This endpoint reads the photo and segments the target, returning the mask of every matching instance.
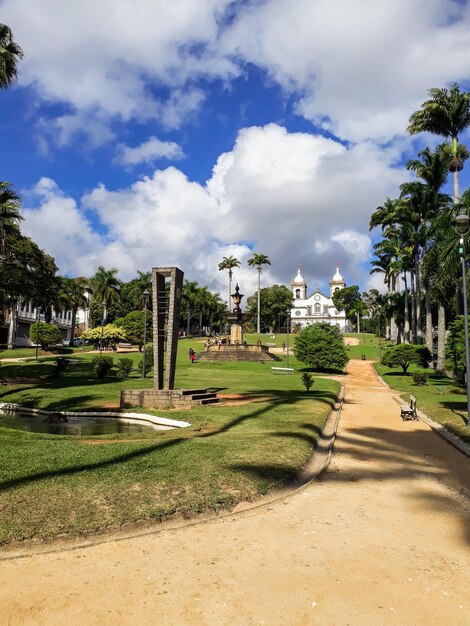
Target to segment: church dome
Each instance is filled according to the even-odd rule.
[[[339,269],[339,264],[337,264],[336,267],[336,271],[334,275],[331,280],[331,282],[344,283],[344,279],[342,275],[340,274]]]
[[[292,284],[295,285],[304,285],[305,283],[305,281],[303,277],[300,272],[300,270],[301,266],[299,264],[297,267],[297,273],[296,277],[292,280]]]

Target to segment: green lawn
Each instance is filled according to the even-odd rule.
[[[464,441],[470,444],[470,428],[466,427],[467,413],[467,401],[466,388],[453,380],[435,373],[432,369],[425,370],[429,375],[428,384],[424,386],[413,385],[412,371],[424,371],[414,366],[410,366],[410,375],[405,376],[401,369],[394,369],[376,365],[377,370],[385,381],[394,389],[400,392],[401,396],[407,404],[410,392],[417,397],[417,407],[435,421],[445,426]]]
[[[313,389],[306,394],[298,373],[292,376],[273,376],[270,363],[190,364],[187,353],[190,346],[197,350],[204,347],[194,340],[180,340],[176,387],[207,387],[220,393],[245,394],[252,402],[238,406],[220,405],[193,408],[189,411],[152,411],[159,414],[192,422],[188,429],[145,433],[105,435],[91,438],[106,444],[90,445],[87,438],[34,434],[0,427],[0,486],[1,492],[0,543],[28,538],[47,539],[61,535],[74,535],[93,532],[140,520],[160,520],[174,514],[190,516],[206,511],[230,507],[243,500],[251,500],[293,477],[308,458],[337,396],[339,383],[316,376]],[[119,404],[120,389],[152,386],[151,377],[143,381],[137,374],[123,382],[111,376],[100,381],[93,377],[89,354],[76,354],[77,363],[70,365],[60,379],[46,378],[52,371],[53,357],[44,357],[37,362],[2,364],[0,375],[8,378],[21,377],[23,384],[0,387],[0,401],[10,401],[50,409],[99,409]],[[130,352],[130,357],[137,363],[141,356]]]

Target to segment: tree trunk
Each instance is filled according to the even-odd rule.
[[[190,330],[191,311],[190,305],[189,307],[188,305],[187,314],[187,324],[186,337],[189,338]]]
[[[201,309],[199,313],[199,336],[202,336],[202,325],[203,313],[203,309]]]
[[[445,341],[445,332],[446,328],[445,313],[445,307],[439,302],[438,309],[438,342],[437,357],[436,370],[439,374],[444,372]]]
[[[404,343],[410,343],[410,332],[409,309],[409,303],[408,288],[407,284],[406,271],[404,274],[404,281],[405,285],[404,292]]]
[[[77,309],[73,308],[72,310],[71,329],[71,335],[69,343],[69,346],[73,347],[74,345],[74,336],[76,323],[76,319]]]
[[[421,320],[421,299],[420,276],[420,268],[419,255],[417,254],[415,258],[415,286],[416,304],[415,308],[416,324],[416,341],[419,345],[423,343],[423,332]]]
[[[8,331],[7,349],[13,349],[16,345],[16,337],[17,315],[17,300],[12,300],[10,308],[10,315]]]
[[[257,334],[260,334],[260,284],[261,268],[258,268],[258,286],[257,311]]]
[[[410,309],[411,317],[411,335],[408,336],[408,342],[417,343],[417,337],[416,314],[416,310],[417,304],[416,299],[416,284],[415,280],[416,276],[414,271],[412,269],[410,272],[410,283],[411,305]]]
[[[432,316],[431,297],[429,287],[429,285],[426,285],[425,292],[425,297],[426,319],[426,345],[430,352],[433,353],[433,339]]]
[[[232,272],[230,268],[229,273],[229,281],[228,286],[229,284],[228,295],[228,300],[227,304],[229,313],[232,309],[231,308],[230,299],[231,301],[231,288],[232,276]]]
[[[398,344],[398,330],[396,322],[393,316],[393,314],[390,320],[390,336],[391,340],[397,342]],[[394,294],[396,290],[396,274],[393,274],[391,278],[391,293]]]
[[[454,199],[453,197],[454,204],[458,204],[460,200],[459,193],[459,186],[458,171],[454,171],[453,174],[453,185]]]

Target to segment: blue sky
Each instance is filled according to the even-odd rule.
[[[369,277],[370,250],[379,233],[368,233],[369,214],[388,197],[397,197],[400,184],[410,177],[403,164],[434,138],[406,136],[408,116],[426,99],[428,88],[458,82],[470,88],[470,9],[467,2],[446,0],[225,0],[81,0],[80,4],[53,0],[0,0],[0,21],[9,25],[25,54],[17,87],[0,93],[0,179],[11,181],[23,196],[24,231],[56,258],[62,274],[91,276],[99,265],[118,268],[122,280],[158,265],[178,265],[190,279],[225,294],[226,276],[216,268],[223,256],[234,254],[243,264],[234,275],[247,295],[256,289],[256,275],[246,262],[254,250],[268,255],[273,264],[264,271],[264,284],[291,282],[299,262],[310,287],[325,289],[338,261],[348,284],[379,286],[380,276]],[[463,171],[462,190],[470,184],[468,172]]]

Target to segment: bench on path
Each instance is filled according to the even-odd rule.
[[[265,346],[270,347],[276,347],[276,344],[274,343],[265,343]]]
[[[294,372],[294,368],[280,367],[272,367],[272,373],[275,374],[293,374]]]
[[[401,416],[403,421],[408,420],[418,420],[416,405],[416,397],[412,394],[410,394],[410,405],[401,405]]]
[[[121,341],[118,345],[119,348],[131,348],[132,346],[132,344],[130,343],[122,343]]]

